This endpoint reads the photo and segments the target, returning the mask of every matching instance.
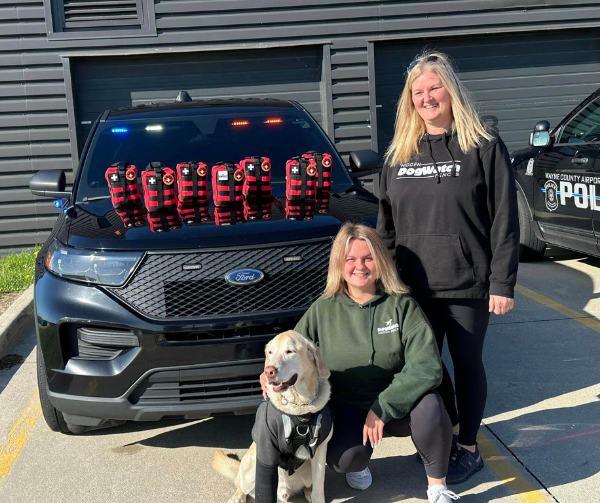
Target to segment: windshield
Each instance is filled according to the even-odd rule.
[[[248,156],[262,156],[271,158],[273,190],[277,197],[285,194],[285,168],[286,160],[312,150],[331,153],[333,158],[332,191],[338,192],[350,186],[351,182],[345,167],[318,125],[306,114],[297,110],[286,109],[266,112],[219,113],[172,118],[151,119],[105,122],[100,124],[90,147],[77,191],[77,202],[82,202],[84,198],[108,196],[109,192],[105,176],[106,169],[115,162],[127,162],[136,166],[139,174],[151,162],[159,162],[173,170],[178,163],[193,161],[203,162],[210,167],[221,161],[238,162]]]

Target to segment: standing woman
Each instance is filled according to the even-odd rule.
[[[515,183],[506,146],[479,118],[468,92],[458,78],[447,56],[439,52],[428,52],[419,56],[410,64],[397,112],[394,137],[386,153],[381,182],[378,232],[395,258],[401,280],[408,285],[432,324],[441,354],[445,334],[453,362],[456,392],[445,366],[442,383],[437,390],[442,396],[455,432],[447,478],[447,484],[463,482],[484,466],[475,440],[485,407],[487,387],[482,351],[490,313],[501,315],[512,309],[518,262],[519,233]]]

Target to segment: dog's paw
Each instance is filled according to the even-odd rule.
[[[228,501],[227,503],[246,503],[247,497],[242,491],[238,489],[231,497]]]
[[[303,491],[304,496],[306,500],[308,503],[312,503],[312,488],[310,487],[305,487]]]

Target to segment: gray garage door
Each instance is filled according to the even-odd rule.
[[[78,142],[81,149],[93,122],[105,110],[145,103],[174,101],[179,90],[187,90],[193,99],[220,97],[269,97],[295,100],[303,104],[318,121],[322,120],[321,101],[321,48],[312,46],[258,51],[231,51],[88,58],[75,59],[72,69],[78,129]]]
[[[462,80],[473,93],[479,104],[479,111],[488,124],[497,127],[510,152],[527,146],[529,134],[536,122],[545,118],[554,126],[585,97],[600,86],[600,38],[590,30],[557,31],[538,34],[534,33],[452,38],[442,40],[405,43],[381,43],[375,47],[375,60],[379,151],[384,152],[392,137],[396,105],[405,80],[406,69],[412,58],[426,46],[446,52],[455,60]]]

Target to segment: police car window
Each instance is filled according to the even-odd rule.
[[[312,150],[327,152],[332,150],[321,130],[302,113],[295,111],[282,111],[276,114],[214,114],[180,118],[173,118],[151,121],[109,121],[100,126],[91,145],[77,191],[77,200],[81,201],[85,197],[100,197],[108,194],[108,187],[105,178],[106,169],[115,162],[127,162],[136,166],[140,173],[151,162],[159,162],[174,169],[178,162],[199,161],[206,163],[209,167],[221,161],[238,162],[248,156],[255,155],[269,157],[272,162],[272,180],[274,184],[284,182],[286,160]],[[351,184],[344,167],[334,155],[333,182],[340,191]]]
[[[567,124],[564,128],[559,143],[579,143],[600,142],[600,99],[591,103]]]

